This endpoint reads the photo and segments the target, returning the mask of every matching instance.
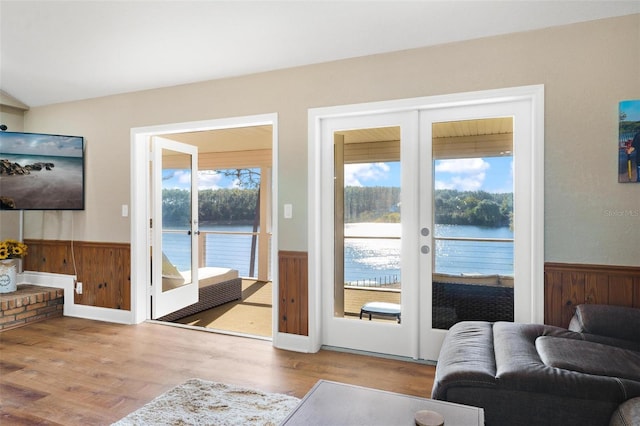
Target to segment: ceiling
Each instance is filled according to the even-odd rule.
[[[182,0],[164,1],[138,0],[104,1],[0,0],[0,90],[30,107],[248,74],[317,63],[561,25],[640,12],[639,1],[522,0],[516,1],[449,0],[445,1],[293,1],[186,1]]]
[[[218,153],[225,152],[265,150],[271,150],[273,140],[272,125],[256,125],[258,126],[239,127],[235,127],[206,131],[178,133],[163,135],[164,138],[196,146],[199,153],[214,152]]]
[[[434,123],[432,130],[432,140],[433,158],[438,159],[469,158],[507,156],[512,155],[513,147],[513,117],[500,117],[499,118],[479,119]],[[356,163],[372,161],[398,161],[400,157],[400,148],[401,132],[399,126],[348,130],[335,132],[343,138],[344,148],[344,162],[349,163]]]

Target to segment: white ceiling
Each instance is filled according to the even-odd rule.
[[[329,61],[579,22],[640,12],[640,1],[519,0],[507,1],[357,1],[205,1],[151,1],[147,0],[109,1],[88,0],[80,1],[0,1],[0,89],[31,107],[56,103],[260,72]]]

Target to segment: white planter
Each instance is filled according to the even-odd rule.
[[[15,292],[17,289],[17,259],[5,259],[0,261],[0,293],[6,293]]]

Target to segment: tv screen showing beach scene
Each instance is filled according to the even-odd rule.
[[[0,210],[84,210],[84,137],[72,136],[14,132],[0,132]]]

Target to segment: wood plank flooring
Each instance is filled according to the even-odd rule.
[[[121,325],[67,317],[62,317],[0,333],[0,425],[109,425],[135,410],[167,390],[191,378],[198,378],[302,397],[320,378],[429,398],[436,368],[425,364],[324,350],[313,355],[273,349],[271,342],[148,323],[137,325]]]

